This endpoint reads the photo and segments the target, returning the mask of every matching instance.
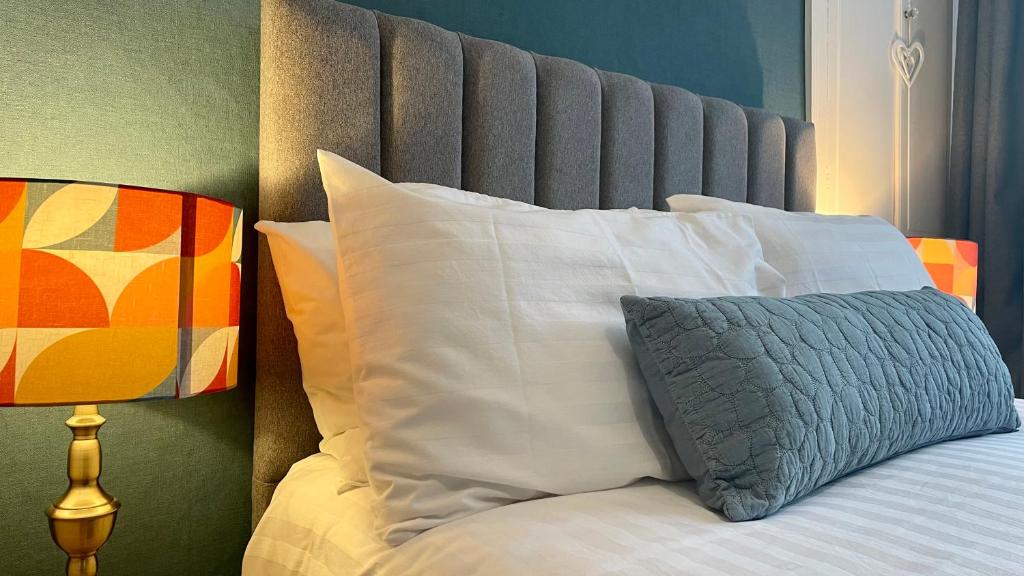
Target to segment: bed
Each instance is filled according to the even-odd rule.
[[[306,458],[293,467],[250,544],[247,561],[254,573],[321,576],[422,574],[426,575],[483,574],[503,576],[526,574],[719,574],[723,575],[802,574],[1020,574],[1024,561],[1019,532],[1024,528],[1024,475],[1019,464],[1024,458],[1024,433],[963,440],[926,448],[845,478],[768,519],[731,525],[700,504],[692,484],[645,481],[615,490],[537,500],[502,507],[434,529],[397,548],[388,548],[371,535],[368,487],[339,494],[337,465],[323,453]],[[303,571],[291,571],[286,566],[303,566]],[[1024,412],[1024,401],[1018,400],[1018,410]]]
[[[558,209],[666,208],[665,198],[680,191],[796,211],[814,211],[814,127],[805,122],[582,65],[447,31],[423,22],[382,14],[326,0],[263,0],[261,36],[260,218],[285,222],[327,219],[327,209],[314,151],[331,150],[396,182],[429,182]],[[303,390],[294,336],[285,312],[265,238],[259,252],[256,405],[253,483],[253,533],[243,569],[249,575],[452,574],[896,574],[1017,574],[1024,561],[1019,541],[1024,525],[1024,434],[1014,433],[959,441],[926,448],[840,480],[763,521],[731,524],[701,505],[692,482],[643,481],[625,488],[533,500],[496,508],[434,528],[395,548],[382,543],[371,531],[370,488],[339,490],[340,475],[330,456],[317,453],[320,438]]]

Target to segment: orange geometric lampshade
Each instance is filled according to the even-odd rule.
[[[237,384],[237,372],[242,212],[225,201],[189,194],[123,186],[74,182],[0,179],[0,405],[86,404],[146,399],[186,397],[229,389]]]
[[[971,241],[939,238],[908,238],[911,244],[922,261],[939,290],[958,297],[972,310],[976,310],[976,303],[978,268],[978,245]]]

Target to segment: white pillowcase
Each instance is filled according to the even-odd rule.
[[[366,438],[366,457],[371,485],[377,495],[376,530],[394,546],[424,530],[479,511],[548,494],[565,494],[621,487],[645,476],[674,480],[684,477],[640,377],[626,335],[618,298],[626,294],[696,297],[730,294],[781,293],[782,278],[761,260],[761,250],[748,217],[724,214],[683,215],[651,211],[557,211],[466,192],[450,191],[445,199],[426,192],[439,186],[398,186],[332,153],[318,152],[338,249],[341,299],[345,314],[357,405]]]
[[[342,485],[346,487],[366,486],[367,480],[363,450],[363,434],[359,429],[353,394],[344,316],[339,295],[336,244],[330,223],[325,221],[281,222],[262,220],[254,227],[267,238],[287,315],[293,326],[302,370],[303,386],[311,406],[318,429],[323,439],[319,450],[335,457],[342,472]],[[456,200],[490,204],[500,201],[494,198],[428,184],[398,184],[405,188]]]
[[[338,287],[336,248],[330,224],[322,221],[300,222],[259,221],[254,227],[267,237],[287,316],[293,325],[302,372],[302,383],[310,402],[319,432],[323,438],[328,439],[359,426],[352,391],[352,380],[348,357],[348,343]]]
[[[681,194],[670,197],[667,201],[672,211],[688,213],[719,212],[749,215],[752,219],[754,228],[763,248],[765,261],[786,278],[786,297],[810,293],[847,293],[874,290],[910,291],[935,284],[903,234],[883,219],[871,216],[850,216],[792,212],[705,196]]]
[[[368,485],[364,448],[365,444],[365,439],[362,428],[356,427],[336,436],[322,440],[319,445],[320,451],[333,457],[342,472],[339,479],[338,494],[359,487],[364,487]]]
[[[348,339],[345,334],[345,319],[338,290],[338,263],[337,248],[330,222],[315,220],[303,222],[279,222],[261,219],[255,226],[266,238],[274,268],[285,304],[285,311],[294,331],[302,370],[302,384],[323,442],[319,446],[322,452],[334,456],[342,470],[342,485],[346,487],[367,486],[366,460],[361,450],[364,444],[352,396],[352,376],[348,361]],[[404,183],[397,186],[442,198],[492,204],[497,199],[434,186],[430,184]]]
[[[333,456],[339,465],[343,487],[365,486],[367,482],[364,458],[362,452],[363,437],[359,429],[353,394],[348,352],[348,345],[338,287],[336,248],[330,224],[324,221],[294,222],[259,221],[254,227],[267,237],[287,316],[293,325],[302,372],[302,383],[311,406],[318,429],[323,439],[319,450]]]
[[[295,333],[305,389],[310,401],[318,429],[323,438],[329,439],[359,425],[353,399],[344,316],[339,295],[336,244],[330,223],[325,221],[285,222],[261,220],[254,227],[267,237],[286,312]],[[450,199],[489,204],[501,201],[495,198],[427,184],[396,184],[407,189]]]

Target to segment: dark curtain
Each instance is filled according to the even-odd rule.
[[[957,29],[947,216],[948,234],[953,237],[970,239],[978,242],[981,249],[978,310],[999,347],[1012,375],[1017,397],[1022,397],[1021,378],[1024,347],[1024,2],[1017,0],[960,0]]]

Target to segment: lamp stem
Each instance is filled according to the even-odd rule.
[[[97,432],[106,421],[98,412],[97,405],[81,405],[75,407],[73,415],[65,422],[74,435],[68,451],[67,470],[70,485],[63,496],[47,510],[52,538],[68,556],[66,576],[95,576],[97,572],[96,552],[106,542],[113,530],[120,502],[105,492],[98,482],[101,469],[101,450]]]

